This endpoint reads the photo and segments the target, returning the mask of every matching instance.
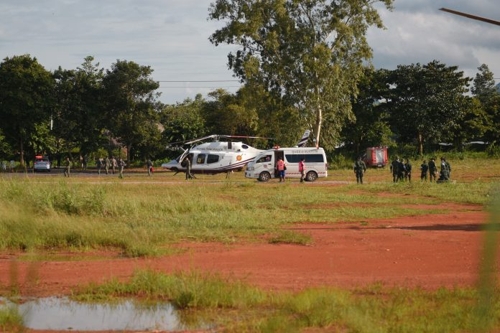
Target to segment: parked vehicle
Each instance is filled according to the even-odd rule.
[[[41,171],[45,171],[49,172],[51,171],[51,167],[50,160],[47,158],[49,157],[37,155],[35,158],[34,166],[33,170],[34,172]]]
[[[247,165],[245,177],[250,178],[255,178],[261,181],[267,181],[273,178],[279,178],[275,169],[276,163],[281,157],[286,165],[286,178],[300,178],[301,174],[298,167],[300,159],[304,158],[305,162],[305,181],[314,181],[318,178],[327,177],[327,159],[323,148],[307,147],[294,147],[292,148],[280,148],[270,149],[260,154],[252,161]]]
[[[387,165],[388,161],[388,156],[387,147],[371,147],[367,148],[366,153],[363,157],[363,161],[364,161],[367,167],[384,167]]]

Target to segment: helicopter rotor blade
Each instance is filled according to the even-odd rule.
[[[453,14],[461,16],[480,21],[500,26],[500,21],[490,19],[474,15],[449,9],[445,8],[440,8],[441,11],[444,11]]]
[[[259,139],[274,140],[274,138],[257,136],[238,135],[219,135],[219,137],[223,138],[227,138],[244,139]]]

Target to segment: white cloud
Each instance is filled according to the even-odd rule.
[[[401,0],[395,2],[395,11],[380,10],[387,31],[371,29],[368,38],[370,44],[374,50],[374,63],[377,68],[394,69],[398,64],[406,65],[417,63],[425,64],[435,59],[449,66],[457,66],[468,76],[474,77],[477,72],[477,68],[483,63],[487,64],[496,77],[500,77],[500,61],[494,59],[500,55],[500,27],[486,23],[469,19],[438,10],[443,7],[492,19],[500,20],[500,6],[494,3],[497,0],[479,0],[474,2],[461,0],[438,1],[434,0]]]
[[[209,36],[223,23],[207,21],[209,5],[213,0],[66,0],[5,0],[0,2],[0,58],[29,53],[50,71],[60,67],[70,69],[80,66],[86,56],[91,55],[107,70],[117,59],[132,61],[154,68],[153,78],[160,81],[191,81],[191,82],[161,82],[162,100],[167,103],[180,102],[188,97],[193,98],[198,93],[205,94],[221,86],[232,92],[237,89],[238,82],[194,82],[201,81],[234,80],[231,73],[227,68],[227,55],[234,47],[223,45],[216,47],[208,41]],[[438,11],[443,7],[500,20],[500,6],[493,0],[396,0],[394,12],[380,10],[387,30],[370,29],[368,39],[374,51],[374,63],[377,68],[394,69],[398,64],[427,63],[436,59],[449,66],[456,65],[469,76],[474,76],[479,65],[486,63],[495,74],[500,77],[500,35],[500,27]]]

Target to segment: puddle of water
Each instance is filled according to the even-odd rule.
[[[84,331],[113,330],[182,330],[187,329],[180,321],[173,306],[169,304],[162,303],[149,306],[138,305],[131,301],[124,301],[113,305],[105,304],[91,304],[75,302],[65,298],[50,297],[31,300],[27,300],[21,304],[15,305],[4,298],[0,298],[0,307],[11,306],[16,306],[19,312],[23,316],[25,327],[36,330],[80,330]]]

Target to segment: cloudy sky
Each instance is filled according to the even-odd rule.
[[[153,67],[153,78],[160,82],[161,101],[172,104],[200,93],[204,95],[219,87],[232,92],[237,91],[238,83],[227,68],[226,57],[233,47],[224,45],[215,48],[207,39],[222,23],[207,20],[209,4],[214,0],[2,0],[0,4],[0,59],[28,53],[48,70],[54,70],[60,66],[64,69],[75,69],[80,66],[86,56],[92,55],[102,68],[108,69],[118,60],[126,60]],[[454,15],[438,10],[443,7],[493,19],[500,20],[500,7],[497,0],[396,0],[392,13],[381,8],[380,12],[387,30],[369,30],[368,39],[374,51],[374,65],[378,68],[394,69],[398,64],[427,63],[436,59],[448,66],[457,65],[467,76],[474,77],[479,66],[485,62],[500,83],[500,27]]]

